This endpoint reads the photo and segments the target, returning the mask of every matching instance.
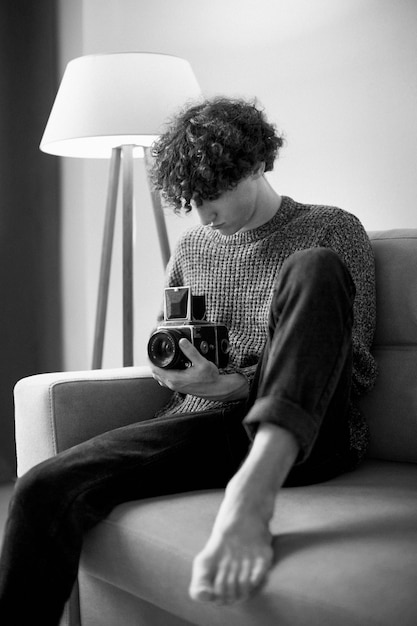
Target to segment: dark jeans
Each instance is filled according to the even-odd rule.
[[[84,533],[107,516],[116,505],[126,501],[193,490],[224,487],[238,468],[248,451],[250,442],[247,432],[263,421],[271,421],[291,430],[300,444],[300,456],[287,480],[286,485],[304,484],[327,479],[345,469],[349,443],[349,435],[347,422],[351,373],[351,342],[353,283],[347,270],[334,252],[321,248],[295,253],[283,266],[273,299],[268,339],[248,406],[241,404],[225,410],[160,418],[117,429],[74,447],[38,465],[18,480],[11,504],[0,565],[0,623],[5,626],[40,623],[44,626],[56,626],[76,577]],[[246,413],[245,428],[241,423]]]
[[[349,417],[352,371],[352,343],[353,303],[356,290],[348,270],[335,252],[325,248],[312,248],[295,253],[283,264],[271,305],[267,343],[257,370],[248,405],[249,411],[245,420],[248,430],[254,432],[259,424],[264,421],[275,423],[292,432],[300,445],[299,457],[286,482],[286,486],[319,482],[346,470],[350,463],[349,454],[350,442]]]

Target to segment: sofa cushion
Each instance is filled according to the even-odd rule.
[[[375,388],[371,393],[362,398],[361,405],[370,427],[370,446],[369,455],[374,458],[385,459],[396,461],[417,462],[417,350],[412,346],[381,346],[374,349],[374,354],[377,360],[379,373]]]
[[[361,405],[370,427],[371,436],[370,457],[384,459],[417,463],[417,229],[407,229],[369,233],[374,250],[376,269],[377,323],[373,349],[378,365],[379,375],[374,389],[362,399]]]
[[[220,491],[193,493],[124,504],[116,508],[111,515],[87,536],[81,564],[81,577],[94,577],[97,584],[102,580],[108,585],[121,588],[132,597],[137,596],[194,624],[205,626],[277,626],[305,626],[307,614],[310,626],[416,625],[417,603],[415,588],[417,565],[417,466],[377,461],[368,461],[356,471],[319,485],[281,490],[272,524],[277,562],[263,591],[247,603],[230,607],[221,607],[191,602],[187,593],[193,556],[202,548],[208,538],[222,495]],[[86,623],[96,624],[89,616],[90,599],[82,597],[82,616]]]
[[[387,345],[413,345],[417,347],[417,229],[398,229],[385,231],[375,231],[369,233],[375,256],[377,289],[377,324],[374,342],[376,346]]]

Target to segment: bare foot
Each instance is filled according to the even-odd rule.
[[[205,602],[210,601],[222,604],[229,604],[247,599],[252,593],[262,585],[272,564],[273,554],[269,525],[273,504],[265,507],[265,501],[259,502],[258,493],[252,492],[246,497],[236,484],[239,480],[236,476],[227,487],[225,497],[220,508],[210,537],[205,547],[196,557],[194,561],[189,592],[192,599]]]
[[[215,602],[225,604],[233,603],[247,598],[264,582],[273,562],[272,538],[269,529],[269,524],[273,514],[276,496],[284,480],[298,453],[298,445],[292,434],[278,426],[266,423],[259,426],[252,448],[240,469],[227,486],[224,499],[221,505],[207,544],[194,560],[189,594],[194,600]]]

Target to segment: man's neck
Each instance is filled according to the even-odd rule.
[[[256,218],[250,225],[250,231],[261,226],[271,220],[280,208],[282,202],[282,198],[272,187],[265,177],[266,176],[259,177],[258,186],[258,190],[256,200]],[[249,229],[242,229],[242,233],[245,230],[249,230]]]

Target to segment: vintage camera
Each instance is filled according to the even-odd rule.
[[[189,366],[190,362],[182,352],[179,346],[179,340],[185,336],[203,356],[220,368],[226,366],[228,362],[229,344],[227,328],[223,325],[207,322],[206,317],[205,295],[199,296],[192,295],[191,288],[187,286],[166,288],[164,294],[164,321],[151,336],[148,343],[148,354],[151,361],[157,367],[169,369],[184,369]]]

